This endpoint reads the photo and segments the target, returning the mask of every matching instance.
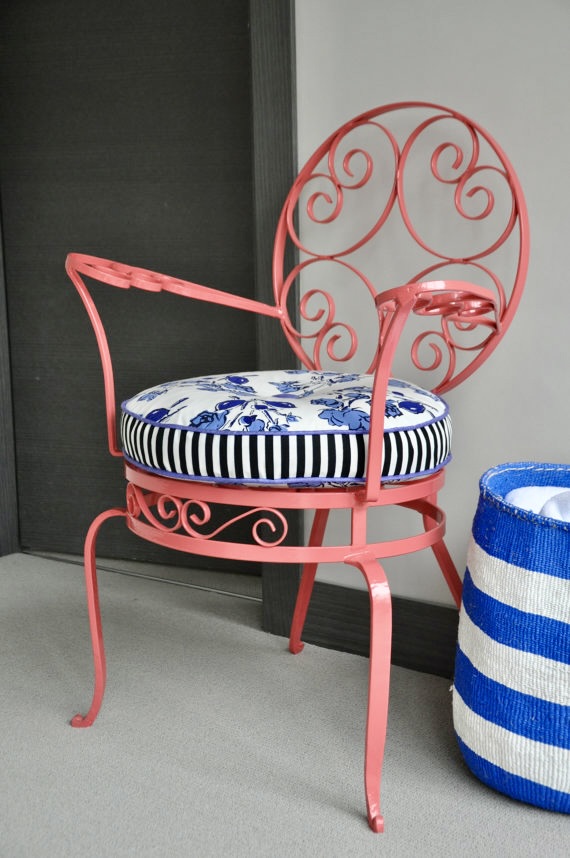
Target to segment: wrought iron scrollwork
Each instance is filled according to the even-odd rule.
[[[448,264],[455,262],[466,263],[489,256],[507,241],[515,225],[517,213],[513,191],[506,168],[503,164],[483,161],[481,139],[475,128],[461,117],[439,114],[422,123],[409,137],[403,147],[398,170],[397,194],[402,218],[413,240],[431,255],[444,260]],[[499,180],[506,192],[505,200],[511,198],[508,213],[504,217],[504,223],[490,242],[468,254],[454,255],[431,243],[422,237],[409,212],[405,187],[407,168],[415,147],[420,147],[422,135],[435,130],[437,125],[445,123],[446,133],[451,133],[450,125],[457,126],[457,133],[466,132],[470,152],[466,150],[466,145],[449,140],[445,140],[436,146],[429,158],[430,173],[438,184],[450,186],[451,192],[449,214],[454,212],[464,221],[485,221],[497,212],[496,193],[491,186],[491,179]]]
[[[299,258],[276,286],[278,302],[283,311],[285,333],[303,364],[318,369],[350,360],[363,349],[356,332],[359,320],[347,319],[345,298],[340,306],[338,295],[345,289],[363,306],[368,293],[372,304],[378,293],[401,284],[436,279],[460,279],[481,283],[495,292],[498,318],[508,323],[513,311],[508,308],[519,274],[523,279],[527,260],[520,255],[522,228],[517,185],[505,156],[483,129],[461,115],[432,105],[416,104],[424,117],[413,129],[397,123],[398,110],[364,114],[330,137],[301,171],[283,212],[283,229]],[[439,329],[422,332],[414,341],[410,356],[417,369],[440,370],[447,363],[439,386],[454,383],[455,373],[465,375],[456,358],[462,353],[466,364],[477,364],[497,333],[497,327],[447,313],[440,315]],[[408,252],[377,236],[389,222]],[[512,263],[503,265],[496,254],[513,238]],[[291,308],[297,290],[302,294],[296,308],[300,324],[293,324]],[[396,283],[392,278],[395,255],[402,264]],[[417,198],[419,185],[420,206],[412,204],[412,191]],[[374,368],[375,353],[367,371]]]
[[[314,165],[315,169],[308,171],[301,182],[296,183],[288,199],[286,211],[287,225],[289,236],[298,249],[311,258],[324,258],[324,254],[308,244],[299,234],[297,217],[304,214],[311,222],[321,225],[327,225],[339,220],[346,213],[346,203],[350,193],[363,189],[378,176],[376,160],[372,152],[360,145],[351,147],[347,140],[356,130],[369,129],[379,133],[389,144],[393,164],[382,172],[384,176],[388,175],[388,181],[381,180],[382,187],[386,188],[385,198],[376,210],[371,211],[372,223],[367,227],[365,233],[346,246],[336,248],[325,256],[336,259],[350,255],[376,235],[390,215],[396,198],[396,179],[400,153],[396,138],[387,128],[377,122],[370,120],[349,126],[336,135],[326,153],[325,163],[321,165],[322,157]],[[342,155],[342,146],[348,150]]]
[[[288,534],[288,521],[280,510],[268,507],[248,508],[238,514],[228,518],[219,523],[212,524],[213,519],[219,519],[219,511],[223,508],[218,504],[210,504],[201,500],[180,498],[172,494],[161,494],[146,491],[134,484],[130,483],[127,487],[127,512],[132,518],[142,520],[157,530],[166,533],[175,533],[202,540],[215,539],[241,521],[249,524],[249,536],[252,542],[262,547],[275,547],[282,544]]]

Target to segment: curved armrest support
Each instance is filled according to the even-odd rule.
[[[135,288],[153,292],[169,292],[182,296],[277,318],[282,317],[282,311],[276,307],[254,300],[147,270],[100,258],[71,252],[66,258],[66,271],[74,284],[83,302],[95,333],[101,359],[104,381],[109,452],[114,456],[123,456],[117,440],[116,401],[112,363],[107,338],[101,318],[91,295],[84,281],[84,276],[121,289]]]
[[[376,296],[375,300],[380,322],[380,334],[375,366],[375,376],[373,388],[366,482],[366,500],[374,500],[379,495],[381,479],[386,395],[394,358],[399,340],[407,320],[411,313],[423,316],[441,317],[444,339],[450,323],[469,331],[479,325],[488,327],[492,333],[498,333],[500,326],[497,299],[491,290],[465,281],[448,280],[413,282],[384,292]],[[454,366],[450,366],[445,379],[433,392],[451,387]],[[423,368],[417,357],[417,342],[412,348],[412,359],[417,368]]]

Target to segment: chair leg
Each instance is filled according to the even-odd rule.
[[[289,650],[295,654],[301,652],[304,647],[301,637],[305,622],[318,566],[316,563],[308,563],[304,565],[293,615],[290,633]],[[322,545],[329,513],[329,509],[317,509],[315,512],[309,542],[310,546]]]
[[[99,601],[95,551],[96,547],[96,538],[100,527],[108,518],[126,515],[126,511],[114,508],[99,515],[92,523],[88,531],[84,548],[84,563],[88,610],[94,667],[94,691],[91,706],[85,717],[78,713],[71,721],[72,727],[88,727],[93,723],[100,709],[104,693],[106,681],[106,664]]]
[[[432,550],[452,596],[458,608],[460,609],[462,593],[462,582],[454,562],[443,540],[443,539],[432,545]],[[425,529],[429,530],[432,525],[431,520],[424,514],[423,519]],[[437,496],[433,496],[427,499],[430,503],[437,504]]]
[[[384,832],[384,821],[380,811],[380,797],[381,779],[387,728],[390,676],[391,643],[392,633],[392,611],[390,590],[383,567],[373,556],[367,554],[346,558],[345,562],[355,566],[363,573],[369,590],[371,611],[368,708],[365,747],[365,787],[369,827],[376,833]]]
[[[458,608],[461,606],[462,590],[462,583],[453,560],[443,540],[431,546],[452,596]]]

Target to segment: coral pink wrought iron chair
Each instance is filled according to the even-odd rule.
[[[365,788],[369,826],[381,832],[380,783],[387,722],[391,643],[391,597],[382,559],[431,547],[456,603],[460,603],[461,581],[444,543],[445,516],[437,501],[450,455],[451,426],[448,407],[439,396],[465,380],[491,354],[512,320],[523,288],[528,262],[528,229],[525,205],[519,182],[504,153],[484,129],[457,112],[436,105],[412,102],[383,106],[355,117],[330,136],[307,161],[290,189],[277,226],[273,264],[274,306],[127,265],[74,253],[68,255],[67,270],[84,303],[95,331],[104,371],[109,448],[112,455],[125,459],[126,507],[106,510],[93,521],[85,541],[85,568],[96,684],[89,712],[72,720],[75,727],[92,725],[102,703],[106,672],[95,563],[95,541],[102,522],[121,515],[131,531],[149,541],[197,555],[302,565],[302,576],[291,629],[290,650],[296,654],[302,649],[301,636],[318,564],[340,560],[361,570],[369,590],[371,610],[369,692],[365,752]],[[274,317],[293,349],[290,371],[268,372],[228,367],[228,374],[173,380],[149,377],[149,387],[122,404],[118,441],[112,365],[103,326],[85,281],[168,293]],[[418,523],[406,537],[379,541],[366,522],[370,510],[390,505],[413,511]],[[313,511],[309,544],[291,544],[284,510]],[[347,510],[351,524],[349,540],[325,544],[325,529],[330,510]],[[425,385],[392,378],[399,344],[414,374],[426,379]],[[250,540],[232,542],[232,526],[237,520],[250,522]],[[356,336],[357,321],[375,323],[369,339]],[[292,244],[295,258],[289,270],[284,266]],[[219,507],[225,510],[222,524],[212,515]]]

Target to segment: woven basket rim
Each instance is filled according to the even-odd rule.
[[[570,464],[529,461],[519,461],[500,464],[486,471],[481,477],[479,486],[481,497],[498,508],[504,513],[533,523],[538,526],[545,526],[570,532],[570,522],[566,522],[526,510],[505,500],[505,495],[512,489],[533,485],[561,485],[570,489]]]

